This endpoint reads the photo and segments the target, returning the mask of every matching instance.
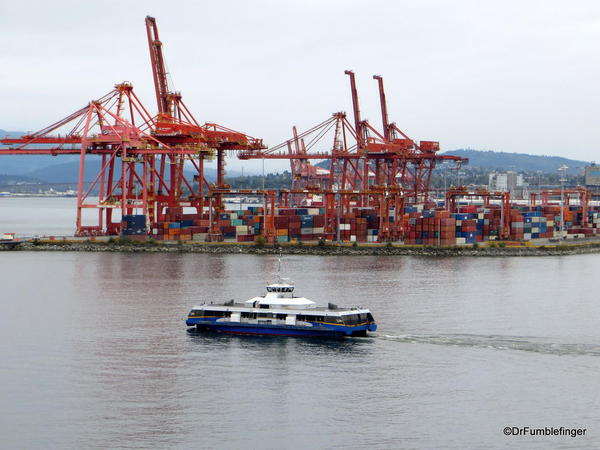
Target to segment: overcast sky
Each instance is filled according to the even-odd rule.
[[[356,71],[362,115],[380,128],[377,86],[371,75],[383,74],[391,119],[414,139],[439,140],[443,150],[466,148],[562,156],[585,160],[600,160],[600,7],[599,1],[422,1],[362,1],[344,0],[183,2],[179,1],[59,1],[45,2],[0,0],[0,129],[35,131],[65,116],[111,90],[116,81],[130,80],[144,103],[156,111],[144,23],[146,14],[156,17],[173,82],[198,120],[218,123],[263,139],[272,146],[290,137],[292,124],[304,130],[328,118],[336,110],[352,111],[346,69]],[[229,167],[240,169],[240,161],[230,160]]]

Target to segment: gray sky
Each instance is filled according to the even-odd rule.
[[[156,17],[167,60],[176,87],[199,120],[219,123],[263,139],[272,146],[290,137],[292,124],[304,130],[328,118],[336,110],[352,111],[346,69],[356,71],[362,115],[380,129],[377,89],[372,74],[383,74],[391,119],[414,139],[439,140],[443,150],[468,147],[479,149],[563,156],[598,161],[600,102],[600,2],[594,1],[413,1],[230,1],[212,2],[118,1],[84,2],[80,1],[22,2],[0,0],[0,128],[8,130],[38,130],[111,90],[116,81],[130,80],[144,103],[156,111],[144,24],[146,14]],[[231,159],[228,167],[239,169],[241,162]],[[283,162],[268,167],[287,168]]]

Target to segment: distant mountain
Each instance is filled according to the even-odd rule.
[[[551,156],[544,156],[516,153],[511,153],[465,149],[444,151],[443,154],[448,154],[465,157],[469,159],[468,166],[491,170],[523,172],[536,173],[534,172],[551,173],[556,173],[561,165],[569,166],[567,172],[572,175],[576,175],[580,174],[582,168],[590,164],[589,162],[569,159],[561,157]]]
[[[4,155],[0,157],[0,174],[9,175],[21,175],[59,163],[74,161],[78,161],[78,155],[72,155],[59,156],[43,155]],[[9,137],[19,137],[25,133],[21,131],[7,131],[0,129],[0,138]],[[6,148],[6,146],[0,144],[0,148]]]
[[[79,155],[63,155],[59,156],[41,155],[8,155],[4,156],[0,156],[0,175],[23,176],[51,183],[69,183],[78,181],[79,163]],[[94,156],[86,158],[85,175],[85,181],[93,181],[101,168],[101,164],[100,159]],[[210,182],[216,180],[216,168],[205,167],[205,175]],[[234,177],[242,175],[239,171],[232,170],[227,173],[227,177]],[[7,132],[0,130],[0,136],[6,136]],[[185,171],[190,174],[190,179],[193,175],[190,169]]]
[[[69,183],[76,182],[78,178],[79,155],[62,155],[58,156],[44,155],[4,155],[0,157],[0,175],[18,175],[37,179],[51,183]],[[86,160],[85,177],[85,181],[93,181],[97,175],[101,167],[99,159],[92,157]],[[0,128],[0,138],[9,137],[21,137],[25,132],[19,131],[7,131]],[[211,182],[216,181],[216,169],[205,166],[205,176]],[[227,170],[227,177],[237,177],[241,176],[241,172],[236,170]],[[185,170],[190,173],[190,178],[193,177],[192,170]],[[4,148],[8,147],[0,144],[0,148]]]
[[[1,129],[0,130],[0,138],[7,137],[19,137],[26,133],[25,132],[19,131],[8,131]]]
[[[43,183],[43,181],[38,179],[17,175],[4,175],[0,174],[0,189],[4,187],[9,186],[16,185],[24,183],[28,184],[32,184],[37,183],[35,184]]]
[[[79,163],[78,161],[59,163],[32,170],[24,173],[25,176],[38,179],[41,179],[49,183],[72,183],[78,181]],[[86,161],[84,173],[84,181],[89,182],[94,181],[101,168],[101,160],[96,159]],[[53,160],[58,162],[62,157],[58,159]]]
[[[487,171],[493,170],[523,172],[534,173],[539,172],[551,174],[556,174],[560,165],[565,165],[569,168],[567,171],[569,175],[580,175],[583,168],[591,163],[588,162],[553,156],[544,156],[516,153],[511,153],[465,149],[457,149],[440,153],[445,154],[465,157],[469,159],[469,163],[465,167],[478,168]],[[330,160],[324,160],[314,165],[322,168],[329,169],[330,165]]]
[[[58,164],[31,171],[24,174],[25,176],[44,180],[50,183],[65,183],[78,182],[79,162],[66,162],[68,163]],[[101,160],[97,159],[87,159],[84,171],[84,181],[89,182],[94,181],[102,166]],[[205,168],[205,175],[208,181],[213,181],[216,179],[216,170],[211,168]],[[193,178],[193,172],[189,170],[185,170],[190,179]],[[120,166],[117,172],[120,173]]]
[[[57,165],[63,165],[57,163],[64,163],[68,161],[77,164],[78,159],[77,155],[54,156],[48,155],[2,155],[0,158],[0,174],[11,175],[27,175],[28,173],[40,171],[45,168]]]

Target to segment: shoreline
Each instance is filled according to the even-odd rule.
[[[251,243],[216,243],[194,242],[178,243],[126,241],[113,242],[88,240],[82,241],[65,240],[65,241],[38,240],[22,242],[12,248],[0,246],[0,251],[49,251],[94,252],[153,253],[192,253],[215,254],[244,254],[267,255],[281,254],[331,256],[416,256],[439,257],[496,257],[519,256],[555,256],[600,253],[600,241],[593,241],[555,245],[507,245],[503,247],[482,245],[475,247],[468,246],[438,247],[414,245],[359,244],[355,246],[351,244],[337,244],[319,245],[315,243],[266,245],[261,246]]]

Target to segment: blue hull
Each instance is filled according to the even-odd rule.
[[[220,333],[244,335],[256,335],[279,336],[302,337],[345,337],[344,333],[332,331],[320,331],[284,328],[271,328],[235,326],[221,326],[213,325],[205,327],[208,329]]]
[[[374,324],[370,326],[361,326],[349,328],[343,327],[330,328],[324,327],[302,327],[290,325],[275,325],[263,324],[259,325],[253,324],[231,323],[222,323],[210,321],[205,321],[189,320],[185,323],[189,326],[196,326],[201,330],[203,329],[222,333],[248,335],[290,336],[295,337],[341,337],[355,335],[366,335],[367,330],[374,331]]]

